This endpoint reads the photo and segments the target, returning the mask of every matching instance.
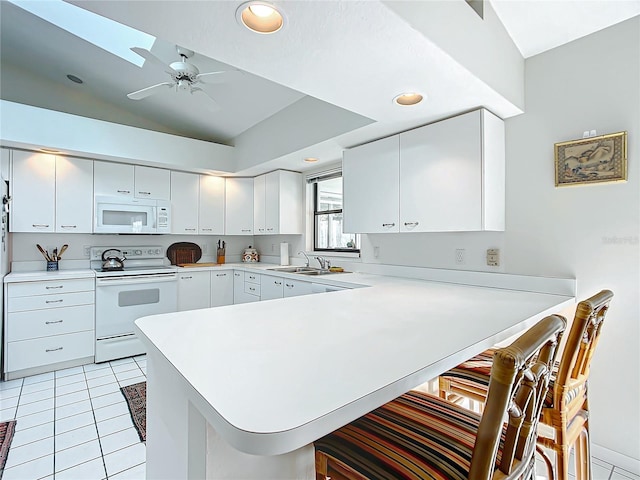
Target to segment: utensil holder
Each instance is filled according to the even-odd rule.
[[[47,266],[46,270],[49,271],[58,271],[58,267],[59,267],[58,263],[60,262],[56,261],[47,261]]]
[[[218,249],[217,250],[217,264],[224,264],[225,262],[225,249],[220,248]]]

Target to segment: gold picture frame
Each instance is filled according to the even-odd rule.
[[[578,185],[594,183],[627,181],[627,131],[559,143],[554,144],[555,156],[555,187],[561,186]]]

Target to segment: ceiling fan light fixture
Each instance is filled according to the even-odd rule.
[[[242,4],[236,11],[236,17],[238,22],[254,32],[262,34],[269,34],[277,32],[284,26],[285,20],[284,14],[273,5],[267,2],[261,1],[251,1]]]
[[[395,104],[402,106],[410,106],[415,105],[421,102],[425,98],[421,94],[413,92],[407,92],[396,96],[393,100]]]

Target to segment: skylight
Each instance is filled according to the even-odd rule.
[[[130,47],[139,47],[150,50],[155,40],[155,37],[60,0],[37,1],[29,0],[9,0],[11,3],[91,43],[140,67],[144,64],[144,59],[130,50]]]

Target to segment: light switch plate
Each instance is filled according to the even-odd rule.
[[[499,266],[499,249],[487,249],[486,257],[487,265],[490,266]]]

